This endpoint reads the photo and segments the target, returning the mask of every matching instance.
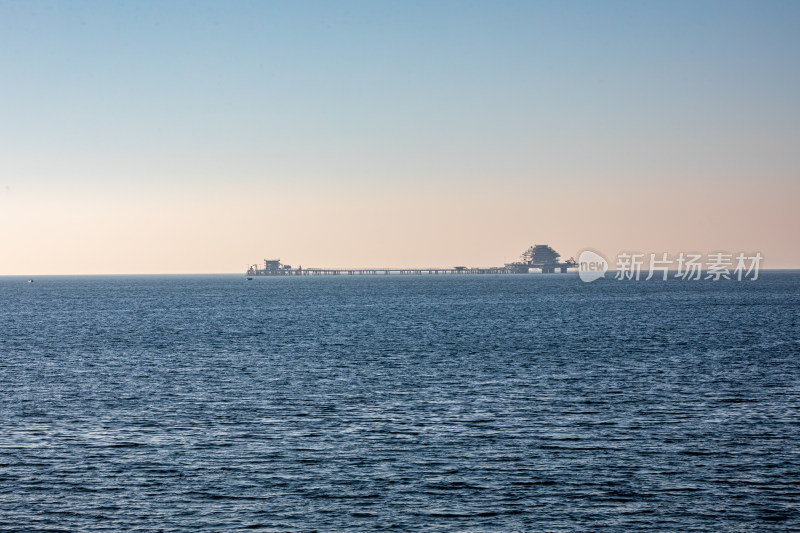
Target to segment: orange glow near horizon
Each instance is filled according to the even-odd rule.
[[[798,223],[796,186],[768,190],[755,186],[724,189],[692,187],[690,195],[683,186],[625,191],[599,184],[551,181],[539,188],[536,183],[494,188],[476,183],[398,187],[324,185],[288,187],[252,186],[240,191],[196,188],[186,191],[173,187],[132,192],[108,191],[97,197],[90,190],[58,191],[14,191],[0,200],[0,234],[7,250],[0,259],[0,275],[123,273],[242,273],[248,265],[273,256],[293,265],[339,267],[426,266],[497,266],[516,259],[531,243],[549,243],[565,257],[574,256],[583,248],[594,248],[611,258],[620,251],[661,252],[700,251],[761,252],[765,258],[763,268],[798,268],[800,252],[788,244]]]

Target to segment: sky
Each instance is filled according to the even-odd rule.
[[[0,275],[241,272],[268,257],[304,267],[497,266],[515,259],[532,244],[549,244],[567,258],[588,247],[612,258],[620,252],[761,252],[764,268],[800,268],[800,208],[800,1],[574,1],[570,2],[510,1],[169,1],[0,1]]]

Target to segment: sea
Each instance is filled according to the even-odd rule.
[[[0,532],[126,531],[143,532],[282,531],[800,531],[800,272],[761,271],[757,280],[601,280],[584,284],[575,274],[274,277],[246,281],[242,275],[192,276],[128,276],[0,278]]]

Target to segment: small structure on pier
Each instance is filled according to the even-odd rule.
[[[303,271],[302,267],[298,267],[297,269],[293,269],[291,265],[285,265],[280,262],[280,259],[264,259],[264,268],[259,268],[259,264],[254,264],[249,267],[246,273],[247,276],[251,276],[255,275],[260,276],[266,276],[289,275],[301,274]]]

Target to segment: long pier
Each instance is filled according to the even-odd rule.
[[[453,275],[476,274],[525,274],[537,269],[544,273],[567,272],[569,268],[576,268],[577,264],[572,258],[563,262],[559,260],[560,255],[547,245],[533,246],[522,255],[522,260],[499,267],[469,267],[463,266],[445,267],[409,268],[305,268],[282,264],[279,259],[265,259],[262,266],[255,264],[250,266],[246,273],[246,277],[259,276],[290,276],[349,275]]]
[[[473,268],[464,267],[444,268],[437,267],[425,268],[301,268],[282,268],[274,269],[266,268],[262,269],[251,267],[247,272],[247,276],[306,276],[329,275],[442,275],[469,274],[508,274],[515,273],[510,269],[503,267]]]

